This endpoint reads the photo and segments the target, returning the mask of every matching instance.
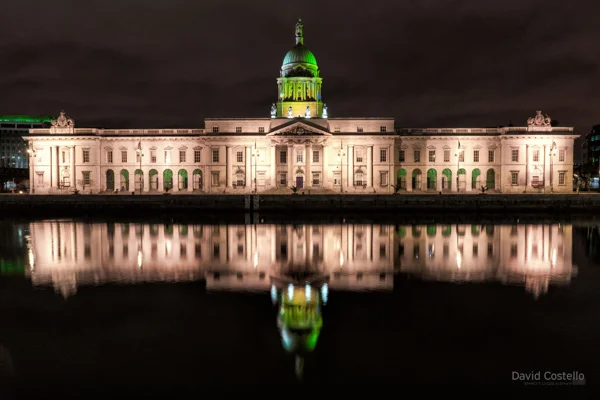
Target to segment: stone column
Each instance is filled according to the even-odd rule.
[[[54,147],[50,145],[50,155],[49,159],[50,167],[50,187],[52,188],[56,187],[55,178],[56,180],[55,174],[54,165],[56,162],[55,158]]]
[[[251,191],[253,190],[252,175],[251,168],[252,170],[251,157],[251,150],[249,146],[245,146],[245,165],[246,187],[246,191]]]
[[[226,187],[231,189],[232,185],[232,147],[230,146],[226,146]]]
[[[323,143],[322,150],[322,187],[327,187],[327,179],[329,171],[329,167],[327,157],[327,146]]]
[[[73,189],[77,189],[76,182],[75,160],[76,154],[75,149],[75,145],[74,145],[70,147],[70,172],[71,186]]]
[[[287,173],[288,187],[294,186],[295,182],[293,178],[293,153],[294,149],[293,145],[289,144],[288,143],[287,150]]]
[[[187,190],[188,192],[192,192],[193,190],[193,172],[194,168],[193,167],[191,168],[186,168],[187,174]],[[149,185],[144,185],[144,191],[147,191],[147,186]]]
[[[346,177],[347,182],[346,187],[349,189],[354,188],[354,164],[355,160],[354,149],[354,145],[350,146],[349,144],[347,153],[348,155],[348,161]]]
[[[276,187],[277,185],[277,160],[276,156],[277,152],[277,148],[275,144],[271,145],[271,167],[270,165],[271,171],[271,175],[272,187]]]
[[[372,176],[373,172],[373,161],[372,157],[373,146],[368,146],[367,149],[367,156],[366,154],[367,162],[367,186],[372,188],[373,184],[373,180]]]
[[[59,146],[54,146],[55,151],[55,159],[56,161],[54,171],[55,169],[56,179],[56,186],[58,187],[60,184],[60,151]]]
[[[312,161],[312,144],[308,144],[305,146],[306,150],[306,164],[305,173],[306,177],[305,180],[306,182],[305,187],[309,188],[312,187],[311,165]]]
[[[29,168],[29,181],[30,179],[29,188],[29,192],[30,194],[35,193],[34,168],[33,168],[35,161],[35,157],[34,153],[33,146],[31,146],[31,153],[29,156],[28,164]]]

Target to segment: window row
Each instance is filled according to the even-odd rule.
[[[219,133],[220,131],[219,126],[213,126],[212,128],[212,132],[215,133]],[[243,128],[240,126],[234,128],[236,133],[241,133],[243,132]],[[263,127],[258,127],[258,133],[265,133],[265,128]]]

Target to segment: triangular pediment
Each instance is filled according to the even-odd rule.
[[[292,122],[287,123],[278,127],[266,136],[274,136],[278,137],[287,136],[320,136],[324,137],[328,136],[332,136],[327,130],[322,127],[318,125],[305,122],[290,121]]]

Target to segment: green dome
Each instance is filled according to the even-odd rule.
[[[301,44],[297,44],[296,46],[287,53],[283,61],[283,65],[289,64],[300,63],[311,64],[317,66],[316,58],[312,52],[307,48]]]

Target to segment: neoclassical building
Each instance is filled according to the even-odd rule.
[[[277,100],[265,118],[207,118],[202,129],[104,129],[75,127],[75,121],[62,112],[49,128],[31,130],[23,138],[29,143],[31,193],[67,193],[76,189],[84,193],[115,192],[162,193],[166,190],[187,193],[289,193],[292,186],[319,192],[356,193],[393,193],[396,188],[408,192],[477,192],[481,186],[505,193],[572,192],[574,128],[552,126],[549,117],[540,111],[521,126],[494,128],[397,128],[394,118],[374,117],[346,118],[331,117],[322,95],[322,77],[314,55],[304,44],[302,20],[298,20],[295,32],[296,45],[285,55],[277,82]]]

